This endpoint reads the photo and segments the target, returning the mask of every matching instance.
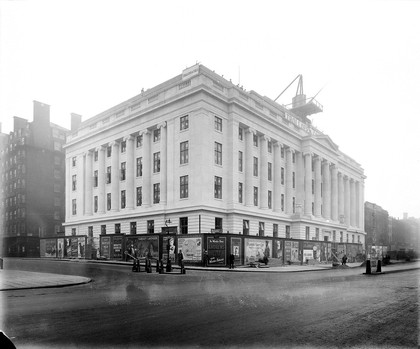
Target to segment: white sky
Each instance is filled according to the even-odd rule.
[[[181,0],[155,1],[75,1],[43,1],[39,0],[17,1],[0,1],[0,118],[3,132],[8,133],[13,129],[13,115],[32,120],[32,101],[36,100],[51,105],[51,122],[70,128],[70,112],[81,114],[85,120],[107,109],[181,73],[184,68],[199,62],[227,78],[249,90],[254,90],[273,99],[299,74],[303,74],[305,94],[312,97],[324,86],[317,99],[324,107],[324,112],[312,116],[314,125],[330,136],[340,149],[360,163],[366,172],[365,200],[378,204],[395,217],[401,217],[405,211],[411,216],[420,217],[420,114],[417,105],[420,91],[420,1],[319,1],[245,1],[185,1]],[[289,104],[297,88],[295,84],[277,102]]]

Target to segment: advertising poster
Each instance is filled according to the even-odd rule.
[[[303,260],[305,263],[306,259],[311,259],[315,260],[319,262],[321,261],[321,243],[319,242],[305,241],[303,243],[303,248],[304,258]],[[307,258],[309,257],[309,250],[311,250],[312,256],[311,258]]]
[[[78,258],[85,258],[85,251],[86,245],[85,241],[86,241],[85,237],[78,237]]]
[[[237,238],[231,238],[231,253],[233,253],[235,258],[235,262],[238,261],[238,263],[241,259],[241,253],[242,255],[241,246],[241,239]]]
[[[331,243],[326,242],[322,242],[324,243],[321,243],[321,261],[331,261],[332,259]]]
[[[101,237],[100,241],[100,245],[101,257],[104,257],[108,259],[110,258],[110,237]]]
[[[140,258],[159,259],[159,236],[139,236],[137,242],[137,247],[136,245],[134,246],[136,251],[137,257]]]
[[[303,260],[304,262],[309,261],[314,259],[313,256],[314,258],[313,254],[313,250],[304,249],[303,252]]]
[[[178,252],[183,251],[184,261],[190,261],[201,262],[202,260],[202,242],[201,237],[193,237],[189,238],[179,238],[178,241]]]
[[[58,258],[64,258],[64,238],[58,238],[57,241],[57,254]]]
[[[264,257],[271,258],[272,242],[271,240],[253,239],[245,239],[245,263],[256,261],[254,262],[263,261]]]
[[[46,251],[46,243],[45,239],[40,239],[40,255],[41,257],[45,257]]]
[[[71,258],[71,238],[65,238],[64,241],[64,258]]]
[[[162,258],[165,264],[167,262],[168,254],[168,249],[169,251],[169,255],[170,259],[174,264],[175,262],[175,254],[176,250],[175,241],[174,237],[170,236],[163,236],[162,257]]]
[[[71,241],[71,257],[73,258],[77,258],[78,256],[78,238],[72,238]]]
[[[292,241],[291,244],[291,261],[294,262],[299,262],[299,242],[297,241]]]
[[[221,237],[215,238],[208,237],[207,240],[207,247],[209,259],[208,263],[213,265],[217,264],[224,265],[226,264],[226,239],[225,237]]]
[[[286,262],[291,261],[291,241],[286,241],[284,242],[285,246],[284,252],[285,254],[285,260]]]
[[[46,257],[50,258],[53,257],[57,257],[56,244],[56,239],[40,239],[40,256],[42,257]]]
[[[113,238],[112,253],[113,251],[112,255],[114,259],[122,259],[122,251],[123,237],[121,236],[114,236]]]
[[[283,241],[279,240],[275,240],[274,242],[274,246],[275,246],[273,250],[273,258],[276,258],[282,260],[283,258],[283,251],[282,244],[283,246]]]

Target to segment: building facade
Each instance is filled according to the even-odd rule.
[[[68,138],[65,146],[66,158],[66,211],[65,234],[97,237],[109,234],[157,234],[169,226],[181,234],[204,233],[212,232],[321,241],[365,243],[364,218],[364,173],[360,165],[339,150],[337,145],[326,135],[321,133],[304,118],[254,91],[246,92],[200,64],[184,70],[181,74],[82,123]]]
[[[14,130],[10,133],[3,153],[4,161],[4,169],[2,177],[4,191],[3,195],[2,236],[4,244],[4,255],[9,256],[25,256],[30,255],[39,256],[39,237],[56,236],[56,232],[62,232],[65,215],[65,170],[64,172],[65,158],[63,147],[68,130],[50,122],[50,106],[34,100],[33,121],[29,122],[25,119],[18,117],[14,117]]]

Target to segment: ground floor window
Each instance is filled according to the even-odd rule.
[[[249,235],[249,220],[243,220],[243,235]]]
[[[289,240],[290,236],[290,226],[288,225],[286,225],[286,238],[288,238]]]
[[[265,224],[264,222],[259,222],[259,236],[264,236]]]
[[[223,219],[219,217],[215,217],[215,229],[219,229],[222,230],[223,228]]]
[[[101,234],[104,235],[106,234],[106,225],[101,225]]]
[[[115,225],[115,234],[120,234],[121,232],[121,225],[122,224],[118,223],[116,224]]]
[[[147,233],[150,234],[154,234],[154,220],[148,220],[147,223]]]
[[[130,225],[130,234],[136,234],[137,232],[137,226],[136,222],[131,222]]]
[[[179,220],[180,233],[183,234],[188,234],[188,217],[181,217]]]
[[[278,224],[273,224],[273,237],[278,237]]]

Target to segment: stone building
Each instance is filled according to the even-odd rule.
[[[181,234],[212,232],[338,242],[365,243],[364,218],[364,174],[360,164],[342,152],[332,140],[313,126],[298,107],[302,100],[296,100],[292,108],[287,108],[253,91],[247,92],[200,64],[186,69],[179,75],[167,81],[82,122],[66,140],[66,235],[85,235],[92,238],[107,234],[156,234],[169,227]]]
[[[68,130],[50,122],[50,106],[34,100],[33,109],[33,121],[29,122],[25,119],[18,117],[14,117],[14,129],[8,136],[2,157],[4,162],[2,178],[3,198],[2,231],[2,238],[4,245],[4,255],[9,256],[39,256],[39,237],[56,236],[57,232],[63,231],[62,223],[64,222],[65,206],[64,192],[65,186],[65,174],[64,170],[65,160],[63,147]]]

